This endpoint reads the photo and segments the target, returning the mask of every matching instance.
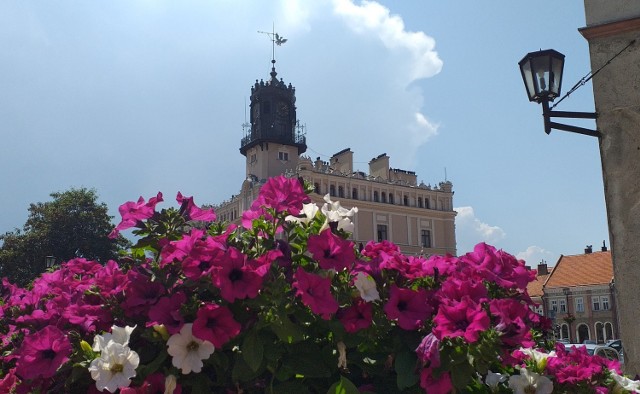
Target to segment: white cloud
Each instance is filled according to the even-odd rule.
[[[374,1],[362,1],[361,5],[354,4],[352,0],[333,0],[334,13],[342,17],[350,28],[358,34],[375,34],[386,48],[396,51],[404,51],[409,53],[409,61],[406,66],[408,79],[405,83],[410,83],[418,79],[431,77],[441,71],[443,63],[435,50],[435,40],[421,31],[415,32],[406,31],[403,19],[397,15],[391,15],[389,9]]]
[[[469,206],[453,208],[457,212],[456,221],[456,234],[458,254],[463,254],[471,251],[476,243],[485,242],[492,245],[505,238],[506,234],[500,227],[487,224],[476,217],[473,207]]]
[[[525,251],[520,252],[516,254],[516,258],[523,260],[530,266],[535,268],[540,261],[545,260],[549,264],[555,264],[555,260],[552,260],[555,254],[538,246],[533,245],[528,247]]]
[[[439,124],[432,123],[426,116],[419,112],[415,112],[415,120],[414,124],[410,126],[410,130],[412,134],[412,145],[417,146],[421,145],[426,142],[432,137],[438,134],[438,130]]]

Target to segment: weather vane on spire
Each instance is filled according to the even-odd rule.
[[[275,45],[280,46],[288,41],[287,40],[287,39],[281,36],[277,33],[276,34],[275,29],[273,25],[272,27],[272,32],[258,31],[258,33],[266,34],[272,42],[272,63],[275,63]]]

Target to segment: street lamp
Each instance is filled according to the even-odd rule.
[[[45,257],[45,265],[47,269],[51,268],[55,265],[55,261],[56,259],[54,256],[50,255]]]
[[[552,117],[573,118],[592,119],[596,119],[598,115],[594,112],[582,112],[554,111],[550,109],[549,103],[559,96],[561,92],[563,69],[565,56],[555,50],[550,49],[528,53],[519,63],[520,69],[529,100],[536,103],[542,104],[545,131],[548,135],[552,129],[562,130],[592,136],[599,137],[602,135],[597,130],[593,130],[571,125],[562,124],[550,121]]]

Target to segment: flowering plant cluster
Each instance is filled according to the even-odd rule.
[[[242,214],[242,226],[219,223],[213,210],[198,207],[191,197],[177,196],[179,208],[155,209],[163,200],[162,193],[146,201],[129,202],[119,207],[123,219],[110,236],[132,227],[139,241],[123,258],[103,263],[76,258],[37,278],[28,288],[20,288],[3,279],[1,288],[0,331],[0,392],[178,393],[389,393],[510,392],[523,393],[637,391],[638,383],[623,377],[617,363],[590,356],[580,350],[570,352],[545,340],[550,323],[533,312],[525,287],[536,275],[512,256],[483,243],[464,256],[405,256],[392,242],[371,242],[359,249],[348,239],[356,209],[346,209],[326,196],[322,208],[309,201],[310,188],[295,178],[278,177],[267,180],[251,208]]]

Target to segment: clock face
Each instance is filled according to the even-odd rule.
[[[283,102],[279,104],[277,112],[279,116],[284,117],[288,117],[289,115],[289,105],[286,103]]]

